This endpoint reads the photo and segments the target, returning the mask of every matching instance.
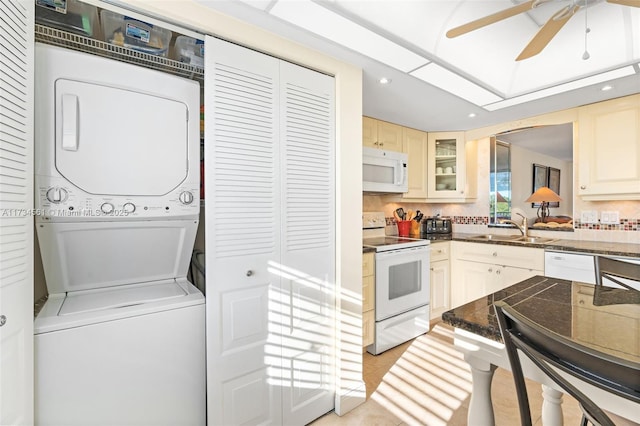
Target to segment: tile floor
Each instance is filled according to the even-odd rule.
[[[383,426],[424,425],[430,426],[449,425],[467,425],[467,415],[471,385],[471,377],[468,365],[460,354],[453,346],[453,329],[446,324],[438,323],[426,334],[377,356],[363,353],[363,374],[367,390],[367,401],[352,411],[341,417],[331,412],[311,423],[314,426],[350,425]],[[496,426],[510,426],[519,424],[518,404],[512,377],[509,371],[499,368],[495,372],[492,387],[492,397],[495,414]],[[541,426],[540,413],[542,401],[540,385],[532,381],[527,382],[534,425]],[[563,402],[564,425],[580,425],[581,412],[575,400],[569,396],[565,396]],[[614,418],[616,425],[637,425],[624,419]]]

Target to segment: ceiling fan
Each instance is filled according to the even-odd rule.
[[[516,61],[520,61],[536,55],[541,52],[575,13],[589,3],[594,3],[594,0],[572,0],[571,4],[564,7],[558,11],[543,25],[516,59]],[[553,0],[529,0],[522,3],[449,30],[445,35],[449,38],[453,38],[533,9],[543,4],[555,1]],[[605,0],[610,3],[634,7],[640,7],[640,0]]]

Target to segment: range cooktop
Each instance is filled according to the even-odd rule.
[[[363,238],[363,247],[375,248],[377,252],[383,251],[394,250],[416,247],[426,246],[430,244],[429,240],[391,236],[378,236],[374,237]]]

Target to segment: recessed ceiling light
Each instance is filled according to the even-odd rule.
[[[476,117],[476,114],[475,113],[471,113],[467,116],[470,118],[472,118]]]
[[[384,77],[383,77],[379,79],[379,83],[382,84],[387,84],[391,83],[391,79]]]
[[[607,91],[613,89],[613,86],[609,85],[606,85],[601,88],[602,91]]]

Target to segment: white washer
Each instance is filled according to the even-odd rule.
[[[82,53],[36,43],[35,184],[36,224],[49,298],[35,320],[35,421],[41,425],[201,425],[206,423],[205,323],[204,295],[185,279],[199,221],[199,85],[195,82],[135,66]]]

